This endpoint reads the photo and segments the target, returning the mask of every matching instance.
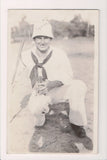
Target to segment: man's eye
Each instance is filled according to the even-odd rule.
[[[43,38],[46,39],[50,39],[47,37]]]

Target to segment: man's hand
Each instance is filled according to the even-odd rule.
[[[38,83],[38,92],[41,96],[41,94],[46,95],[47,93],[47,91],[46,82],[41,82],[43,83]]]
[[[62,86],[64,84],[60,81],[57,80],[53,81],[49,81],[41,83],[38,84],[38,93],[41,94],[45,94],[43,95],[47,94],[47,92],[55,88]]]
[[[51,89],[56,88],[62,86],[64,84],[60,81],[57,80],[53,81],[48,81],[46,86],[48,91],[53,90]]]

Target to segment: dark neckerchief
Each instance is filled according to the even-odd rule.
[[[47,74],[45,68],[42,66],[47,63],[47,61],[51,58],[52,54],[52,50],[45,59],[44,59],[42,63],[39,63],[39,62],[36,56],[31,52],[31,56],[35,64],[31,71],[30,76],[31,83],[32,87],[32,89],[38,80],[38,68],[41,68],[42,70],[42,79],[44,82],[47,78]]]

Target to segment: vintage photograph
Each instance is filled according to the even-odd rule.
[[[98,18],[99,10],[67,10],[53,9],[13,10],[14,9],[8,11],[8,39],[7,62],[7,154],[25,154],[29,153],[33,154],[40,153],[78,153],[76,154],[85,153],[97,153],[98,148],[97,144],[97,140],[98,133],[97,129],[98,123]]]

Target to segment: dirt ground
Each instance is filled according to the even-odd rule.
[[[30,89],[25,79],[26,73],[21,74],[17,75],[21,78],[17,79],[16,77],[14,84],[11,85],[12,78],[14,71],[18,52],[20,44],[18,43],[13,43],[9,46],[8,61],[8,135],[7,139],[8,143],[7,153],[34,153],[38,152],[71,153],[89,153],[93,151],[93,103],[94,85],[93,81],[94,59],[94,42],[92,39],[80,38],[76,38],[71,40],[58,40],[55,42],[53,42],[53,45],[57,45],[62,48],[66,51],[70,60],[73,70],[74,74],[74,78],[83,80],[86,84],[88,88],[85,101],[87,114],[88,124],[85,128],[86,129],[87,137],[85,138],[78,138],[74,133],[69,123],[68,117],[69,107],[69,103],[61,103],[50,106],[50,112],[46,116],[46,124],[42,127],[35,128],[35,123],[32,116],[26,108],[22,110],[16,118],[10,124],[10,121],[13,116],[20,108],[20,100],[28,93]],[[30,46],[27,41],[24,47],[24,50],[27,50]],[[64,127],[63,127],[65,123],[69,127],[66,131]],[[21,80],[21,83],[17,82]]]

